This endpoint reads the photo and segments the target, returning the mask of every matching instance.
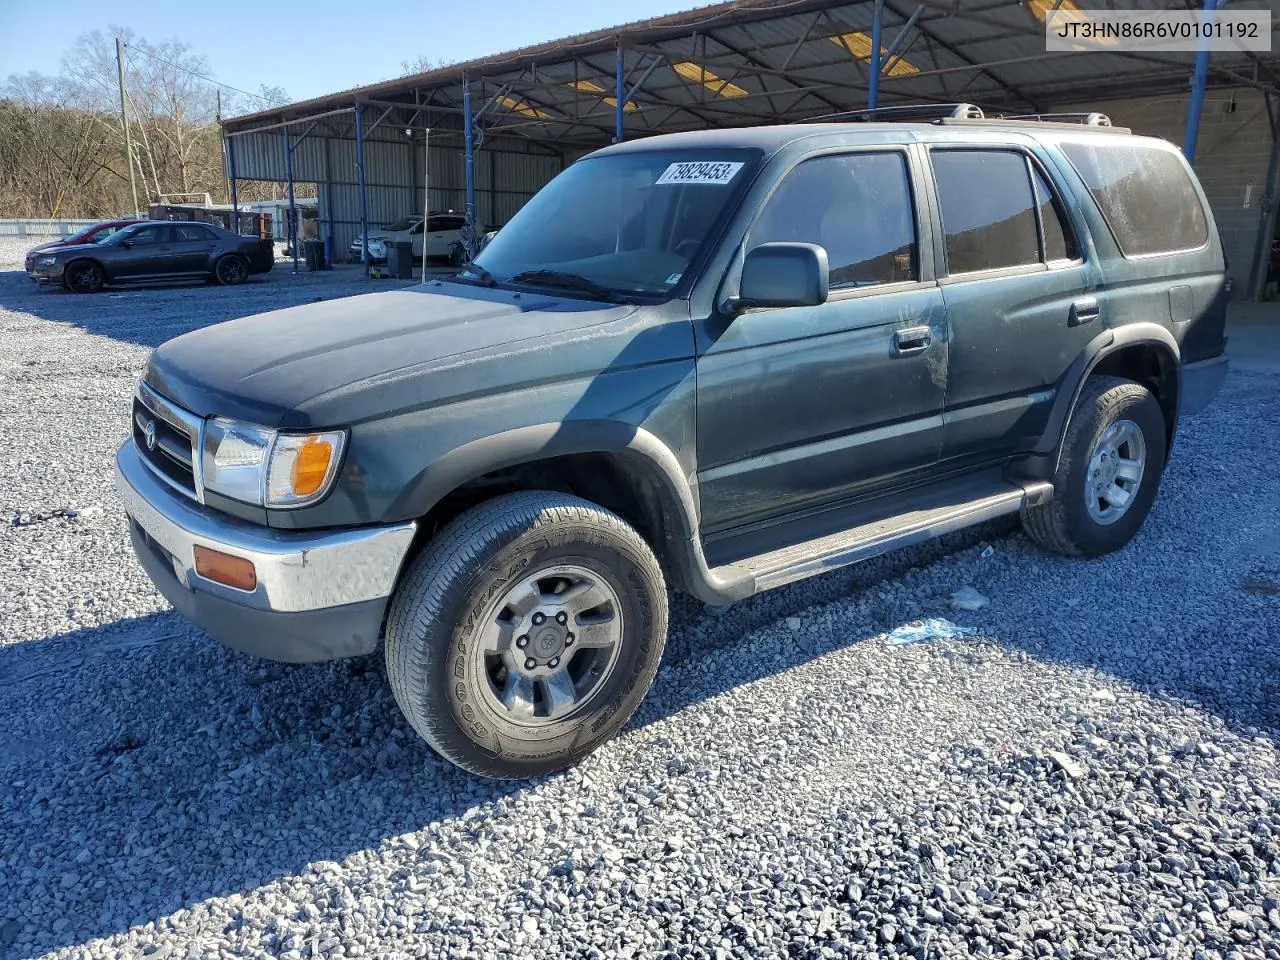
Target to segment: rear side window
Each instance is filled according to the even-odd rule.
[[[1063,142],[1061,148],[1081,177],[1098,205],[1122,252],[1129,257],[1196,249],[1208,240],[1207,220],[1190,178],[1178,156],[1167,150],[1128,143],[1109,144]]]
[[[1033,167],[1032,176],[1039,217],[1042,226],[1044,246],[1044,257],[1047,262],[1078,259],[1079,255],[1075,242],[1060,202],[1040,171]]]
[[[820,156],[802,162],[790,172],[769,199],[749,234],[749,249],[767,242],[786,241],[816,243],[827,249],[831,289],[848,289],[917,279],[916,230],[905,155],[895,152]]]
[[[1036,210],[1026,159],[1019,152],[987,150],[934,150],[931,156],[938,192],[947,253],[948,273],[956,274],[1039,263],[1041,258]]]

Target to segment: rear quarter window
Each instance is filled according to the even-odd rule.
[[[1196,249],[1204,245],[1208,238],[1207,220],[1198,195],[1183,163],[1173,152],[1154,147],[1128,143],[1109,144],[1063,142],[1060,148],[1079,174],[1092,195],[1124,255],[1140,256]]]

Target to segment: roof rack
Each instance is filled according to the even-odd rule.
[[[960,119],[981,120],[985,116],[981,108],[972,103],[949,103],[917,104],[862,109],[842,112],[803,119],[801,123],[851,121],[859,122],[890,121],[929,121],[945,119]]]
[[[1024,121],[1054,123],[1071,123],[1090,126],[1111,127],[1112,122],[1108,115],[1096,112],[1087,113],[1049,113],[1010,115],[1001,116],[1000,119],[1016,121]]]

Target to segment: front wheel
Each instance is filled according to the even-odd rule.
[[[215,268],[215,275],[219,283],[226,285],[237,285],[244,282],[249,274],[248,264],[243,258],[233,255],[226,255],[217,261]]]
[[[535,776],[573,764],[614,735],[632,715],[646,693],[661,659],[667,631],[667,595],[661,570],[649,546],[625,521],[595,504],[569,495],[536,491],[502,496],[473,508],[449,524],[412,563],[392,601],[386,629],[385,657],[394,697],[411,725],[443,757],[475,774],[503,779]]]
[[[76,261],[67,266],[64,276],[66,284],[71,290],[80,293],[92,293],[100,291],[103,287],[105,282],[105,276],[101,266],[91,261]]]
[[[1142,525],[1157,494],[1165,462],[1167,447],[1164,416],[1158,401],[1145,386],[1121,378],[1098,376],[1087,380],[1068,425],[1054,478],[1054,497],[1047,503],[1022,510],[1022,527],[1031,539],[1047,549],[1070,555],[1098,556],[1121,548],[1134,537]]]

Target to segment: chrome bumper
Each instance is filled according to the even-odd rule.
[[[268,658],[302,662],[369,652],[376,646],[381,617],[415,533],[415,523],[326,531],[285,531],[259,526],[215,512],[173,492],[153,476],[131,440],[122,445],[116,459],[116,489],[132,521],[135,550],[154,583],[176,607],[222,643]],[[194,546],[201,545],[253,561],[258,581],[253,592],[236,589],[200,576],[195,569]]]

